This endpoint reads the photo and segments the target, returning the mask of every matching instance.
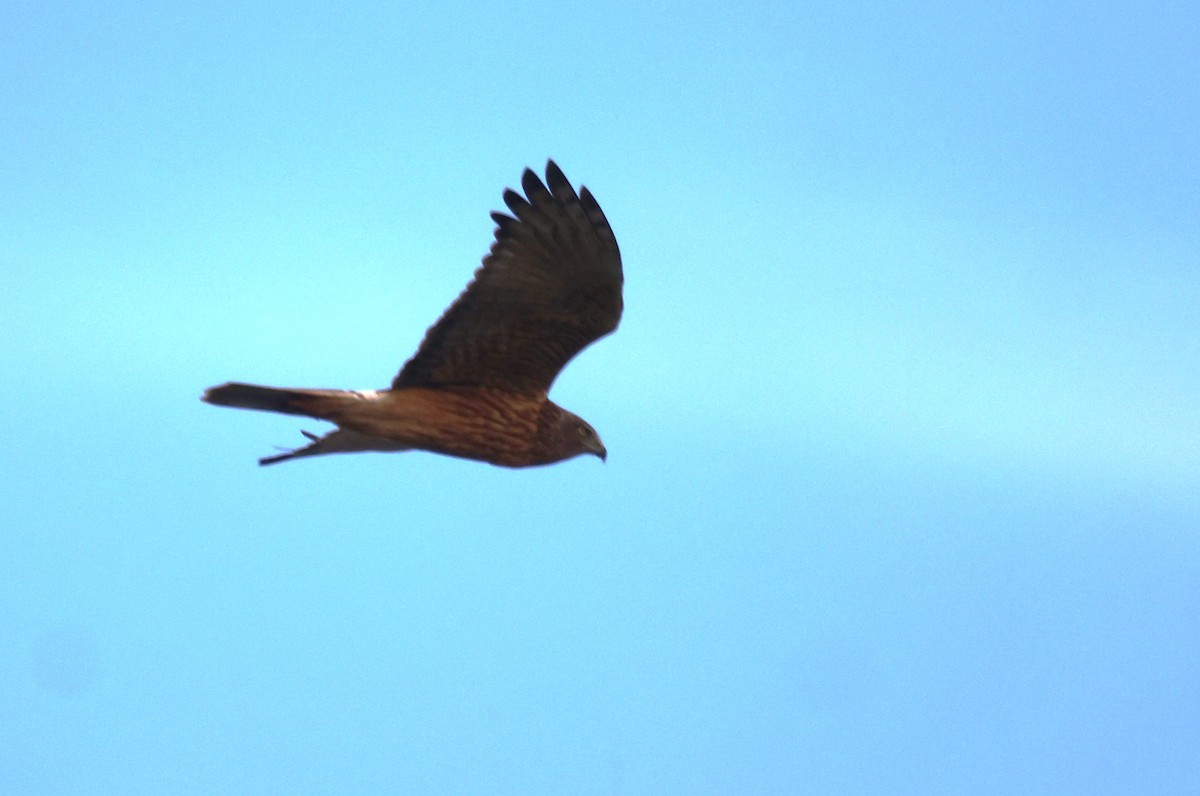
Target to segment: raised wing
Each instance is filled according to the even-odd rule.
[[[424,386],[484,386],[522,392],[546,392],[567,362],[590,343],[616,329],[621,315],[623,275],[617,241],[601,209],[586,187],[577,194],[554,161],[547,161],[545,185],[529,168],[523,173],[522,184],[526,197],[507,189],[503,197],[513,216],[491,213],[497,225],[494,244],[466,289],[427,333],[416,354],[404,366],[391,384],[393,388]]]

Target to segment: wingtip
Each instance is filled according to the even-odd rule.
[[[531,206],[529,202],[522,195],[511,189],[506,189],[503,195],[503,200],[513,214],[519,219],[523,214],[527,214]],[[527,174],[532,173],[527,170]]]
[[[531,203],[535,203],[539,197],[545,196],[549,196],[549,191],[543,183],[541,177],[530,168],[526,168],[522,177],[521,184],[526,196]]]
[[[546,174],[546,183],[549,189],[558,201],[564,204],[575,204],[578,200],[577,193],[566,176],[552,159],[547,161]]]

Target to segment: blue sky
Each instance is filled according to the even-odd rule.
[[[0,780],[6,793],[1192,793],[1200,789],[1200,537],[1200,232],[1200,14],[1186,4],[1059,3],[990,9],[955,4],[603,5],[445,3],[421,11],[383,5],[211,4],[203,8],[10,2],[0,13],[0,366],[4,532],[0,537]],[[555,384],[554,398],[598,427],[611,455],[518,473],[419,453],[326,458],[259,470],[253,461],[321,424],[202,406],[200,391],[228,379],[297,386],[383,387],[479,264],[503,188],[550,157],[598,196],[623,247],[627,310],[619,332],[583,353]]]

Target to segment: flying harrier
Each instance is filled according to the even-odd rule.
[[[545,465],[587,453],[606,459],[606,450],[595,430],[586,421],[550,401],[547,394],[557,374],[581,349],[617,328],[623,308],[621,259],[616,239],[602,210],[586,187],[577,194],[555,162],[547,161],[545,184],[528,168],[521,179],[525,197],[510,189],[502,196],[512,215],[493,213],[495,240],[470,284],[429,331],[414,356],[402,368],[389,389],[369,391],[277,388],[230,382],[207,390],[201,399],[214,405],[307,416],[333,422],[339,427],[321,437],[302,431],[311,443],[292,451],[258,460],[263,465],[313,455],[367,451],[425,450],[510,467]]]

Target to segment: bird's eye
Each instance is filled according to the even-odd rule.
[[[579,426],[577,430],[579,438],[587,438],[589,435],[590,428],[589,430],[586,426]]]

